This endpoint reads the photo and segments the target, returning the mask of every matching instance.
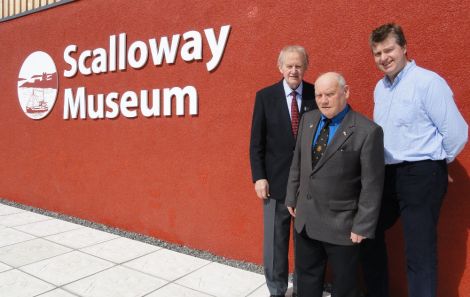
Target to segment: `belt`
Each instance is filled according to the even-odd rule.
[[[446,164],[446,160],[436,160],[424,159],[426,160],[410,161],[404,161],[399,163],[391,164],[386,164],[386,167],[400,167],[404,166],[413,165],[424,163],[434,163],[432,162],[438,163],[442,163]]]

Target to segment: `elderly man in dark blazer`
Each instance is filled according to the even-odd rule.
[[[281,52],[278,59],[279,70],[283,77],[281,81],[257,92],[253,115],[250,148],[250,157],[253,180],[257,196],[263,200],[264,242],[264,263],[266,282],[271,296],[284,296],[287,289],[288,277],[288,252],[291,223],[291,218],[284,204],[288,174],[294,150],[299,121],[304,112],[316,108],[313,85],[302,80],[308,65],[308,56],[304,48],[300,46],[286,46]],[[294,296],[296,291],[296,282],[294,274]]]
[[[383,132],[379,126],[355,111],[347,104],[349,89],[343,77],[337,73],[331,72],[322,75],[315,81],[315,97],[319,110],[304,114],[299,126],[299,132],[288,181],[286,199],[286,204],[291,215],[295,217],[297,291],[299,297],[321,297],[326,263],[329,262],[333,271],[332,297],[358,297],[357,273],[359,254],[359,243],[365,238],[373,238],[377,224],[384,179],[384,163]]]

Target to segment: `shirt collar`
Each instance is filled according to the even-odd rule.
[[[393,82],[391,82],[389,78],[386,75],[383,80],[385,87],[390,88],[392,88],[397,85],[402,78],[408,73],[410,69],[416,66],[416,64],[414,60],[412,60],[408,62],[407,63],[403,69],[401,70],[395,78]]]
[[[341,112],[331,119],[331,121],[330,125],[337,125],[341,123],[341,122],[344,118],[350,109],[350,106],[347,104],[346,106]],[[322,113],[321,116],[321,120],[324,121],[327,119]]]
[[[283,79],[283,85],[285,93],[286,98],[287,97],[291,94],[293,90],[290,88],[285,79]],[[295,91],[298,93],[296,94],[302,96],[303,86],[303,82],[301,82],[298,87],[293,91]]]

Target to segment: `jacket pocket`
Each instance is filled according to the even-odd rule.
[[[355,200],[332,200],[330,201],[329,202],[329,209],[335,211],[357,210],[357,201]]]

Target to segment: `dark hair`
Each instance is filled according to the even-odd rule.
[[[373,30],[370,36],[369,42],[372,47],[374,43],[378,43],[384,41],[391,33],[395,37],[397,44],[401,46],[402,47],[406,46],[406,41],[402,28],[398,25],[394,23],[387,23]]]

